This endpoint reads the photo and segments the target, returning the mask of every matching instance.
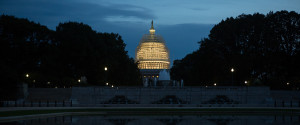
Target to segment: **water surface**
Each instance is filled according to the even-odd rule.
[[[137,116],[115,115],[88,115],[78,116],[65,116],[42,118],[3,123],[0,124],[17,125],[52,125],[56,124],[71,125],[300,125],[300,116],[283,116],[273,115],[275,116],[269,115],[141,115]]]

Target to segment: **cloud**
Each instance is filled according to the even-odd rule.
[[[195,8],[190,8],[191,10],[200,11],[205,11],[210,10],[208,8],[204,8],[194,7]]]
[[[74,2],[70,0],[63,0],[65,1],[57,0],[46,0],[48,1],[40,0],[1,0],[0,11],[2,14],[14,15],[18,17],[23,17],[28,18],[32,20],[37,21],[43,24],[48,24],[51,29],[59,23],[59,22],[70,21],[95,22],[101,22],[110,21],[106,18],[122,17],[121,20],[126,18],[139,20],[150,19],[156,18],[155,17],[150,10],[146,8],[133,5],[123,4],[97,4],[81,2]]]
[[[126,49],[131,57],[134,57],[135,50],[143,34],[147,34],[150,27],[150,21],[157,18],[150,9],[136,5],[99,2],[95,3],[87,2],[74,2],[70,0],[20,0],[0,0],[0,13],[2,13],[19,17],[27,18],[32,21],[38,22],[49,27],[49,28],[54,29],[60,22],[73,21],[82,22],[91,26],[95,30],[99,32],[111,32],[118,33],[122,36],[125,43],[127,44]],[[207,24],[185,24],[169,25],[157,24],[155,19],[156,34],[157,33],[163,36],[170,51],[171,60],[183,58],[187,54],[197,50],[199,46],[197,42],[208,35],[209,32],[213,25]]]

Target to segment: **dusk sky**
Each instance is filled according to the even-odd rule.
[[[21,18],[27,18],[32,21],[42,24],[53,30],[61,22],[73,21],[82,22],[89,25],[95,30],[99,32],[109,32],[119,33],[122,37],[127,46],[126,49],[130,57],[134,57],[135,50],[143,34],[147,34],[151,24],[150,25],[152,18],[154,21],[154,28],[156,29],[156,33],[163,36],[170,51],[170,55],[171,61],[182,58],[187,54],[196,50],[200,47],[197,42],[206,37],[212,27],[223,19],[230,17],[235,17],[243,13],[248,14],[252,14],[256,12],[266,14],[271,11],[275,11],[284,10],[300,12],[300,0],[185,0],[161,0],[157,1],[151,0],[0,0],[0,14],[12,15]]]

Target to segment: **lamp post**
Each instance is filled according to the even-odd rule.
[[[106,85],[108,85],[107,78],[107,73],[108,69],[105,65],[104,69],[105,73],[105,79]]]
[[[26,82],[28,84],[32,84],[34,88],[34,83],[31,83],[30,80],[30,76],[27,72],[25,75],[25,80],[24,78],[25,81],[23,82]]]
[[[235,68],[231,68],[232,80],[232,86],[233,84],[233,74],[235,70],[233,69]]]

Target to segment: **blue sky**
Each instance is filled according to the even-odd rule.
[[[300,0],[184,0],[126,0],[0,0],[0,13],[2,14],[13,15],[17,17],[27,18],[32,21],[45,25],[54,30],[60,21],[61,22],[73,21],[82,22],[89,25],[95,30],[99,32],[110,32],[119,33],[127,45],[126,48],[130,57],[134,57],[135,48],[136,48],[143,34],[147,34],[150,27],[150,23],[153,18],[154,24],[157,33],[163,36],[170,51],[171,60],[183,58],[186,54],[193,52],[199,48],[198,42],[209,34],[210,29],[216,24],[227,17],[235,17],[243,13],[246,14],[252,14],[256,12],[265,14],[271,11],[275,11],[284,10],[300,12]]]

